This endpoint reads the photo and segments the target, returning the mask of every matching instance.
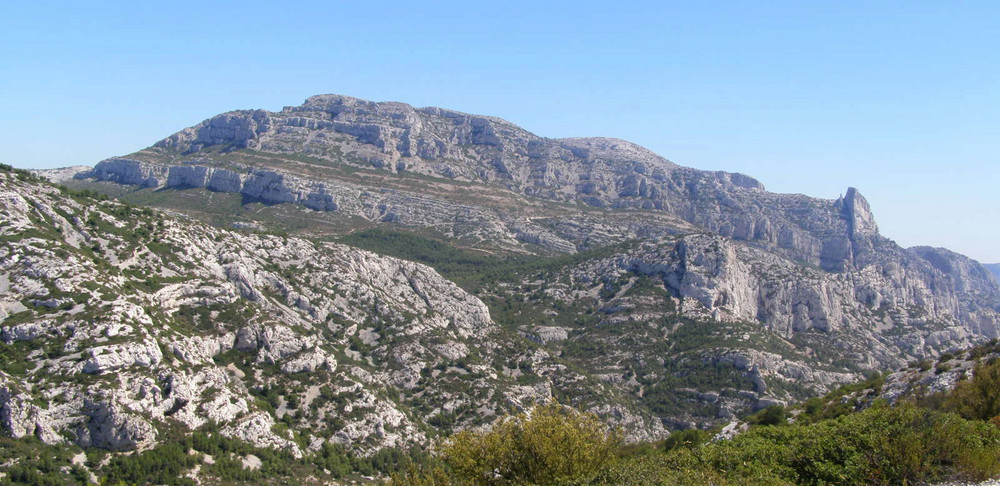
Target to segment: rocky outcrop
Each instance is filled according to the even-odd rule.
[[[177,188],[189,188],[206,187],[209,177],[209,170],[206,166],[187,165],[182,166],[175,166],[169,167],[166,187]]]
[[[269,203],[281,203],[294,202],[298,199],[289,185],[285,183],[285,176],[279,173],[270,171],[255,171],[248,176],[244,182],[240,194]]]
[[[130,413],[111,403],[103,402],[84,402],[84,410],[88,420],[76,431],[77,436],[76,443],[82,447],[96,447],[115,451],[132,450],[145,445],[150,445],[157,437],[156,431],[152,424],[137,414]]]
[[[861,370],[893,369],[911,360],[932,358],[947,350],[967,347],[997,335],[1000,315],[992,305],[1000,296],[970,270],[979,267],[959,257],[948,267],[985,294],[975,296],[926,260],[926,250],[899,250],[893,259],[857,270],[834,273],[789,260],[746,243],[706,233],[637,242],[609,255],[593,258],[552,273],[533,274],[511,286],[492,289],[508,301],[550,299],[553,303],[518,314],[537,316],[519,325],[520,333],[578,366],[588,366],[607,385],[621,391],[655,399],[661,383],[679,383],[669,393],[725,419],[772,404],[802,400],[792,391],[805,383],[819,393],[862,378]],[[715,378],[696,378],[708,369],[734,374],[742,385],[719,389],[703,386]],[[689,428],[705,419],[673,413],[663,419],[669,428]],[[570,332],[555,333],[567,320],[547,309],[578,309]]]
[[[9,344],[18,341],[30,341],[38,338],[46,334],[44,329],[39,323],[31,322],[6,327],[0,330],[0,339]]]
[[[249,170],[244,173],[202,165],[197,161],[191,161],[182,165],[161,165],[121,159],[111,159],[98,163],[92,171],[79,173],[78,177],[146,187],[179,189],[202,188],[217,192],[238,193],[250,199],[270,204],[297,203],[318,211],[336,211],[338,207],[335,193],[324,183],[302,180],[278,172],[265,170]]]
[[[132,342],[118,345],[102,346],[91,348],[88,352],[90,356],[88,360],[83,363],[82,369],[83,373],[98,374],[114,371],[133,366],[151,367],[161,362],[162,354],[158,343],[151,340],[140,342]]]
[[[302,457],[302,451],[295,442],[279,436],[273,432],[275,421],[269,414],[257,413],[222,429],[222,434],[232,438],[238,439],[263,448],[282,449],[290,451],[297,458]]]
[[[166,178],[167,168],[125,158],[114,158],[102,161],[94,167],[93,171],[77,173],[74,177],[79,178],[92,178],[103,181],[108,181],[128,185],[137,185],[143,187],[156,187],[162,185]]]
[[[223,146],[227,149],[252,148],[257,147],[257,138],[271,130],[272,123],[269,114],[262,110],[249,110],[223,114],[212,118],[193,128],[186,129],[160,142],[162,146],[190,151],[194,151],[207,146]]]
[[[977,366],[994,362],[998,357],[998,349],[995,342],[969,349],[953,350],[936,360],[924,360],[911,362],[906,366],[887,374],[873,386],[852,393],[840,399],[845,403],[852,399],[858,408],[867,408],[877,400],[883,400],[892,403],[908,400],[926,400],[931,396],[949,394],[961,382],[973,379]]]
[[[78,174],[92,171],[92,167],[86,166],[69,166],[71,167],[66,167],[51,169],[39,169],[31,171],[46,179],[57,184],[62,184],[70,181]]]
[[[758,249],[715,236],[695,235],[679,238],[668,244],[644,244],[643,250],[618,260],[619,268],[661,278],[666,288],[679,297],[696,299],[704,310],[726,320],[757,321],[781,334],[812,330],[827,332],[861,328],[919,328],[933,322],[939,328],[925,337],[948,335],[958,345],[968,345],[973,336],[998,337],[1000,332],[1000,291],[990,286],[983,268],[970,259],[947,251],[922,248],[899,252],[895,259],[847,273],[832,273],[803,266]]]
[[[48,444],[55,444],[61,442],[61,438],[54,430],[50,420],[38,406],[31,402],[30,395],[22,391],[6,373],[0,373],[0,429],[14,438],[33,436]]]
[[[242,178],[240,174],[231,170],[223,169],[215,169],[210,171],[205,186],[208,190],[219,192],[240,192],[242,188]]]

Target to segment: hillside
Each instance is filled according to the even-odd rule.
[[[814,397],[877,372],[940,357],[999,336],[1000,286],[981,264],[944,248],[902,248],[879,234],[871,207],[855,188],[834,201],[770,192],[749,176],[681,167],[634,144],[609,138],[547,140],[497,118],[324,95],[278,112],[257,110],[223,113],[128,156],[107,159],[94,167],[41,172],[62,186],[5,166],[0,173],[0,427],[20,444],[33,437],[53,447],[123,452],[171,447],[194,436],[231,451],[232,461],[252,455],[286,465],[293,461],[318,480],[360,473],[389,472],[418,457],[439,438],[554,399],[592,413],[620,429],[626,442],[658,441],[676,430],[718,427],[748,413]],[[205,477],[224,477],[239,466],[205,467]]]

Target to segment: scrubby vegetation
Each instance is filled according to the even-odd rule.
[[[669,437],[655,453],[648,447],[618,447],[614,432],[600,426],[591,415],[567,411],[556,403],[537,407],[530,413],[503,420],[490,432],[462,432],[445,441],[439,451],[446,466],[411,470],[393,477],[392,486],[499,485],[522,484],[545,485],[768,485],[898,485],[950,480],[980,480],[1000,475],[1000,429],[995,418],[995,392],[1000,385],[1000,362],[981,364],[973,377],[939,400],[940,409],[917,405],[913,399],[892,405],[880,400],[862,411],[830,406],[833,402],[846,403],[882,384],[880,376],[790,409],[774,405],[746,419],[751,429],[730,440],[711,440],[712,434],[701,430],[678,431]]]
[[[492,486],[534,484],[557,484],[570,480],[593,477],[610,465],[619,442],[618,436],[592,414],[584,414],[553,402],[533,408],[530,414],[524,413],[502,420],[488,432],[463,431],[449,438],[442,447],[442,452],[457,477],[479,486]]]
[[[488,284],[518,280],[521,275],[551,273],[568,265],[611,254],[625,247],[628,243],[589,250],[572,254],[553,256],[513,254],[498,255],[455,246],[454,244],[436,239],[431,235],[421,235],[413,232],[372,228],[354,232],[339,238],[339,242],[378,253],[425,264],[431,267],[469,292],[478,293]]]
[[[191,486],[199,483],[188,474],[196,468],[203,484],[302,484],[302,478],[313,478],[323,485],[335,480],[364,481],[365,477],[382,477],[419,467],[428,468],[440,462],[425,451],[386,448],[366,457],[355,453],[342,446],[326,443],[317,451],[298,459],[286,451],[255,447],[247,443],[222,436],[218,432],[198,431],[187,434],[175,429],[171,437],[153,449],[138,452],[113,453],[99,449],[81,450],[73,446],[48,446],[33,438],[20,439],[0,438],[0,474],[0,485],[26,485],[37,486],[90,484],[90,472],[102,484],[121,486],[143,485]],[[247,468],[243,459],[251,456],[259,460],[259,468]]]
[[[1000,426],[1000,361],[992,361],[978,364],[975,368],[971,379],[959,383],[950,395],[944,397],[943,406],[947,409],[957,413],[966,419],[975,420],[991,421],[996,425]]]
[[[951,480],[979,480],[1000,475],[1000,431],[995,420],[983,420],[918,405],[911,401],[892,405],[878,400],[870,408],[825,419],[807,411],[809,404],[790,408],[771,407],[747,419],[751,429],[730,440],[712,440],[712,432],[697,430],[678,431],[660,445],[622,445],[618,434],[594,416],[554,402],[500,420],[489,430],[465,430],[441,441],[433,458],[425,452],[388,450],[364,459],[353,455],[341,448],[328,446],[300,460],[282,452],[254,448],[215,433],[195,432],[145,452],[126,454],[87,451],[85,463],[72,463],[73,448],[46,446],[35,440],[3,440],[1,449],[7,466],[0,484],[87,484],[90,470],[106,484],[194,484],[186,472],[200,466],[202,478],[213,478],[221,484],[292,484],[304,478],[364,480],[360,474],[387,477],[390,486],[466,486],[549,485],[599,486],[622,485],[899,485]],[[1000,374],[988,372],[1000,363],[981,364],[979,379],[971,379],[943,399],[945,409],[960,401],[968,406],[962,413],[981,418],[990,415],[990,401],[968,400],[968,393],[1000,385]],[[253,453],[261,461],[261,469],[246,470],[239,459]]]

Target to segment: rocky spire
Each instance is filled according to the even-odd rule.
[[[868,202],[855,187],[849,187],[845,196],[838,199],[836,204],[840,211],[841,215],[848,224],[848,232],[849,236],[852,241],[856,240],[859,236],[872,236],[878,233],[878,228],[876,224]]]

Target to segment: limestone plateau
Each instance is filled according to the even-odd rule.
[[[9,365],[0,375],[0,424],[8,434],[122,450],[157,442],[171,423],[192,430],[208,427],[254,444],[308,455],[331,442],[363,451],[425,443],[441,433],[486,423],[498,415],[553,396],[597,413],[622,427],[631,440],[657,439],[676,429],[720,423],[771,404],[794,401],[861,378],[866,371],[887,369],[999,336],[1000,287],[986,268],[969,258],[941,248],[902,248],[879,234],[870,205],[854,187],[835,201],[770,192],[749,175],[684,168],[632,143],[608,138],[547,139],[493,117],[322,94],[277,112],[254,110],[225,113],[178,132],[136,153],[103,161],[91,168],[47,174],[67,187],[111,194],[132,205],[2,173],[0,245],[0,324]]]

